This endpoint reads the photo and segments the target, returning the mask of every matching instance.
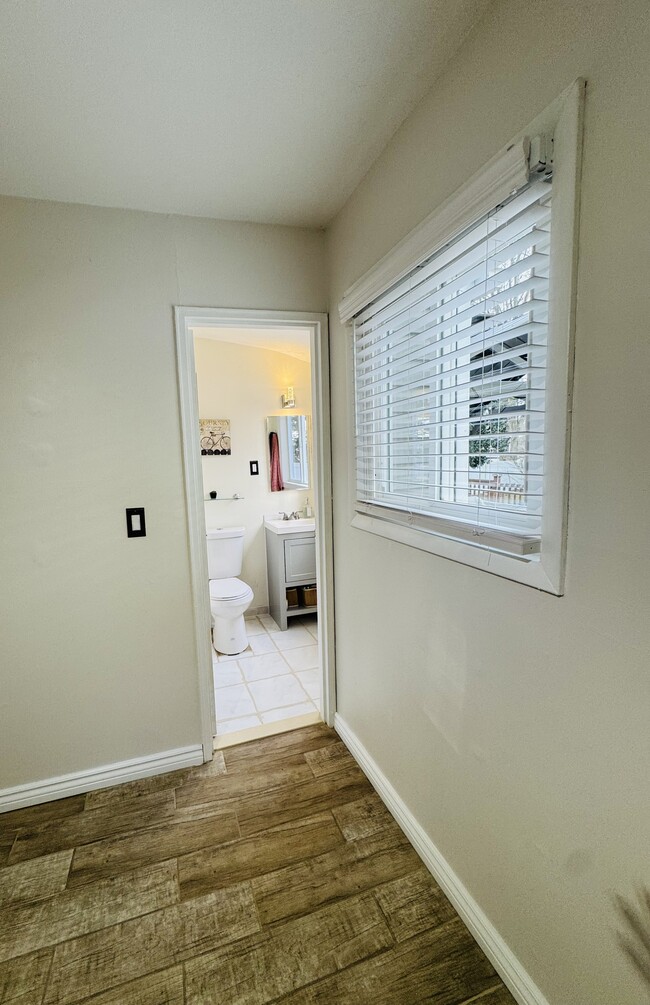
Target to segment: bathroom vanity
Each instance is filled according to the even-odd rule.
[[[317,613],[317,607],[314,588],[317,581],[316,572],[315,519],[284,520],[280,519],[265,519],[265,530],[269,602],[270,614],[283,632],[287,629],[289,618],[307,613]]]

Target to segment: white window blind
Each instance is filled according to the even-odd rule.
[[[503,203],[470,226],[356,314],[354,321],[357,511],[515,555],[533,556],[539,549],[543,508],[546,368],[552,182],[550,176],[528,182]]]

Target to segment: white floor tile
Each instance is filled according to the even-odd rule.
[[[272,617],[268,614],[259,615],[259,620],[266,630],[270,632],[279,631],[279,627]]]
[[[252,636],[249,640],[249,644],[253,654],[257,655],[267,653],[274,653],[278,651],[271,637],[265,632],[263,634]]]
[[[263,712],[305,702],[308,697],[303,689],[296,676],[288,674],[284,676],[279,676],[250,682],[248,686],[253,697],[257,711]]]
[[[238,663],[234,661],[231,662],[226,662],[218,663],[214,666],[213,671],[214,682],[215,688],[220,689],[232,685],[245,683]]]
[[[225,720],[244,716],[250,714],[255,714],[257,710],[246,686],[242,684],[219,689],[217,693],[217,716],[220,723]]]
[[[266,630],[256,616],[249,619],[245,618],[245,626],[247,635],[249,638],[253,636],[265,633]]]
[[[218,656],[218,662],[221,663],[235,661],[241,658],[246,658],[246,656],[251,655],[251,651],[249,647],[241,653],[232,655],[220,654]]]
[[[316,615],[307,615],[290,620],[287,632],[282,632],[269,614],[246,617],[246,627],[249,645],[244,653],[230,656],[213,653],[213,667],[218,725],[217,732],[222,734],[320,711],[320,676],[317,640],[318,623]]]
[[[313,669],[318,667],[319,662],[318,645],[313,645],[286,650],[283,654],[287,662],[293,671],[300,671]]]
[[[229,720],[225,722],[219,722],[218,729],[219,734],[229,733],[261,725],[261,719],[257,714]]]
[[[274,649],[273,652],[261,654],[242,661],[241,666],[244,678],[247,682],[285,675],[289,673],[289,668],[283,656]]]
[[[276,709],[260,713],[260,717],[263,723],[268,723],[296,717],[317,711],[315,705],[310,701],[282,708]]]
[[[318,617],[315,613],[310,615],[304,615],[300,620],[302,625],[312,634],[316,637],[318,630]]]
[[[320,699],[321,685],[321,675],[319,670],[311,669],[297,672],[296,676],[309,697],[315,700]]]
[[[284,632],[274,632],[270,633],[273,641],[280,651],[302,647],[313,644],[313,637],[303,626],[295,626]]]

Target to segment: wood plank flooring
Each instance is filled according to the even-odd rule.
[[[335,732],[320,724],[218,751],[213,763],[0,815],[0,1005],[268,1005],[416,1005],[513,1005],[514,1001]]]

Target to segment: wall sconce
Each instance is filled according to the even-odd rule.
[[[283,408],[295,408],[294,388],[291,386],[287,387],[286,394],[282,394],[281,399],[281,403]]]

